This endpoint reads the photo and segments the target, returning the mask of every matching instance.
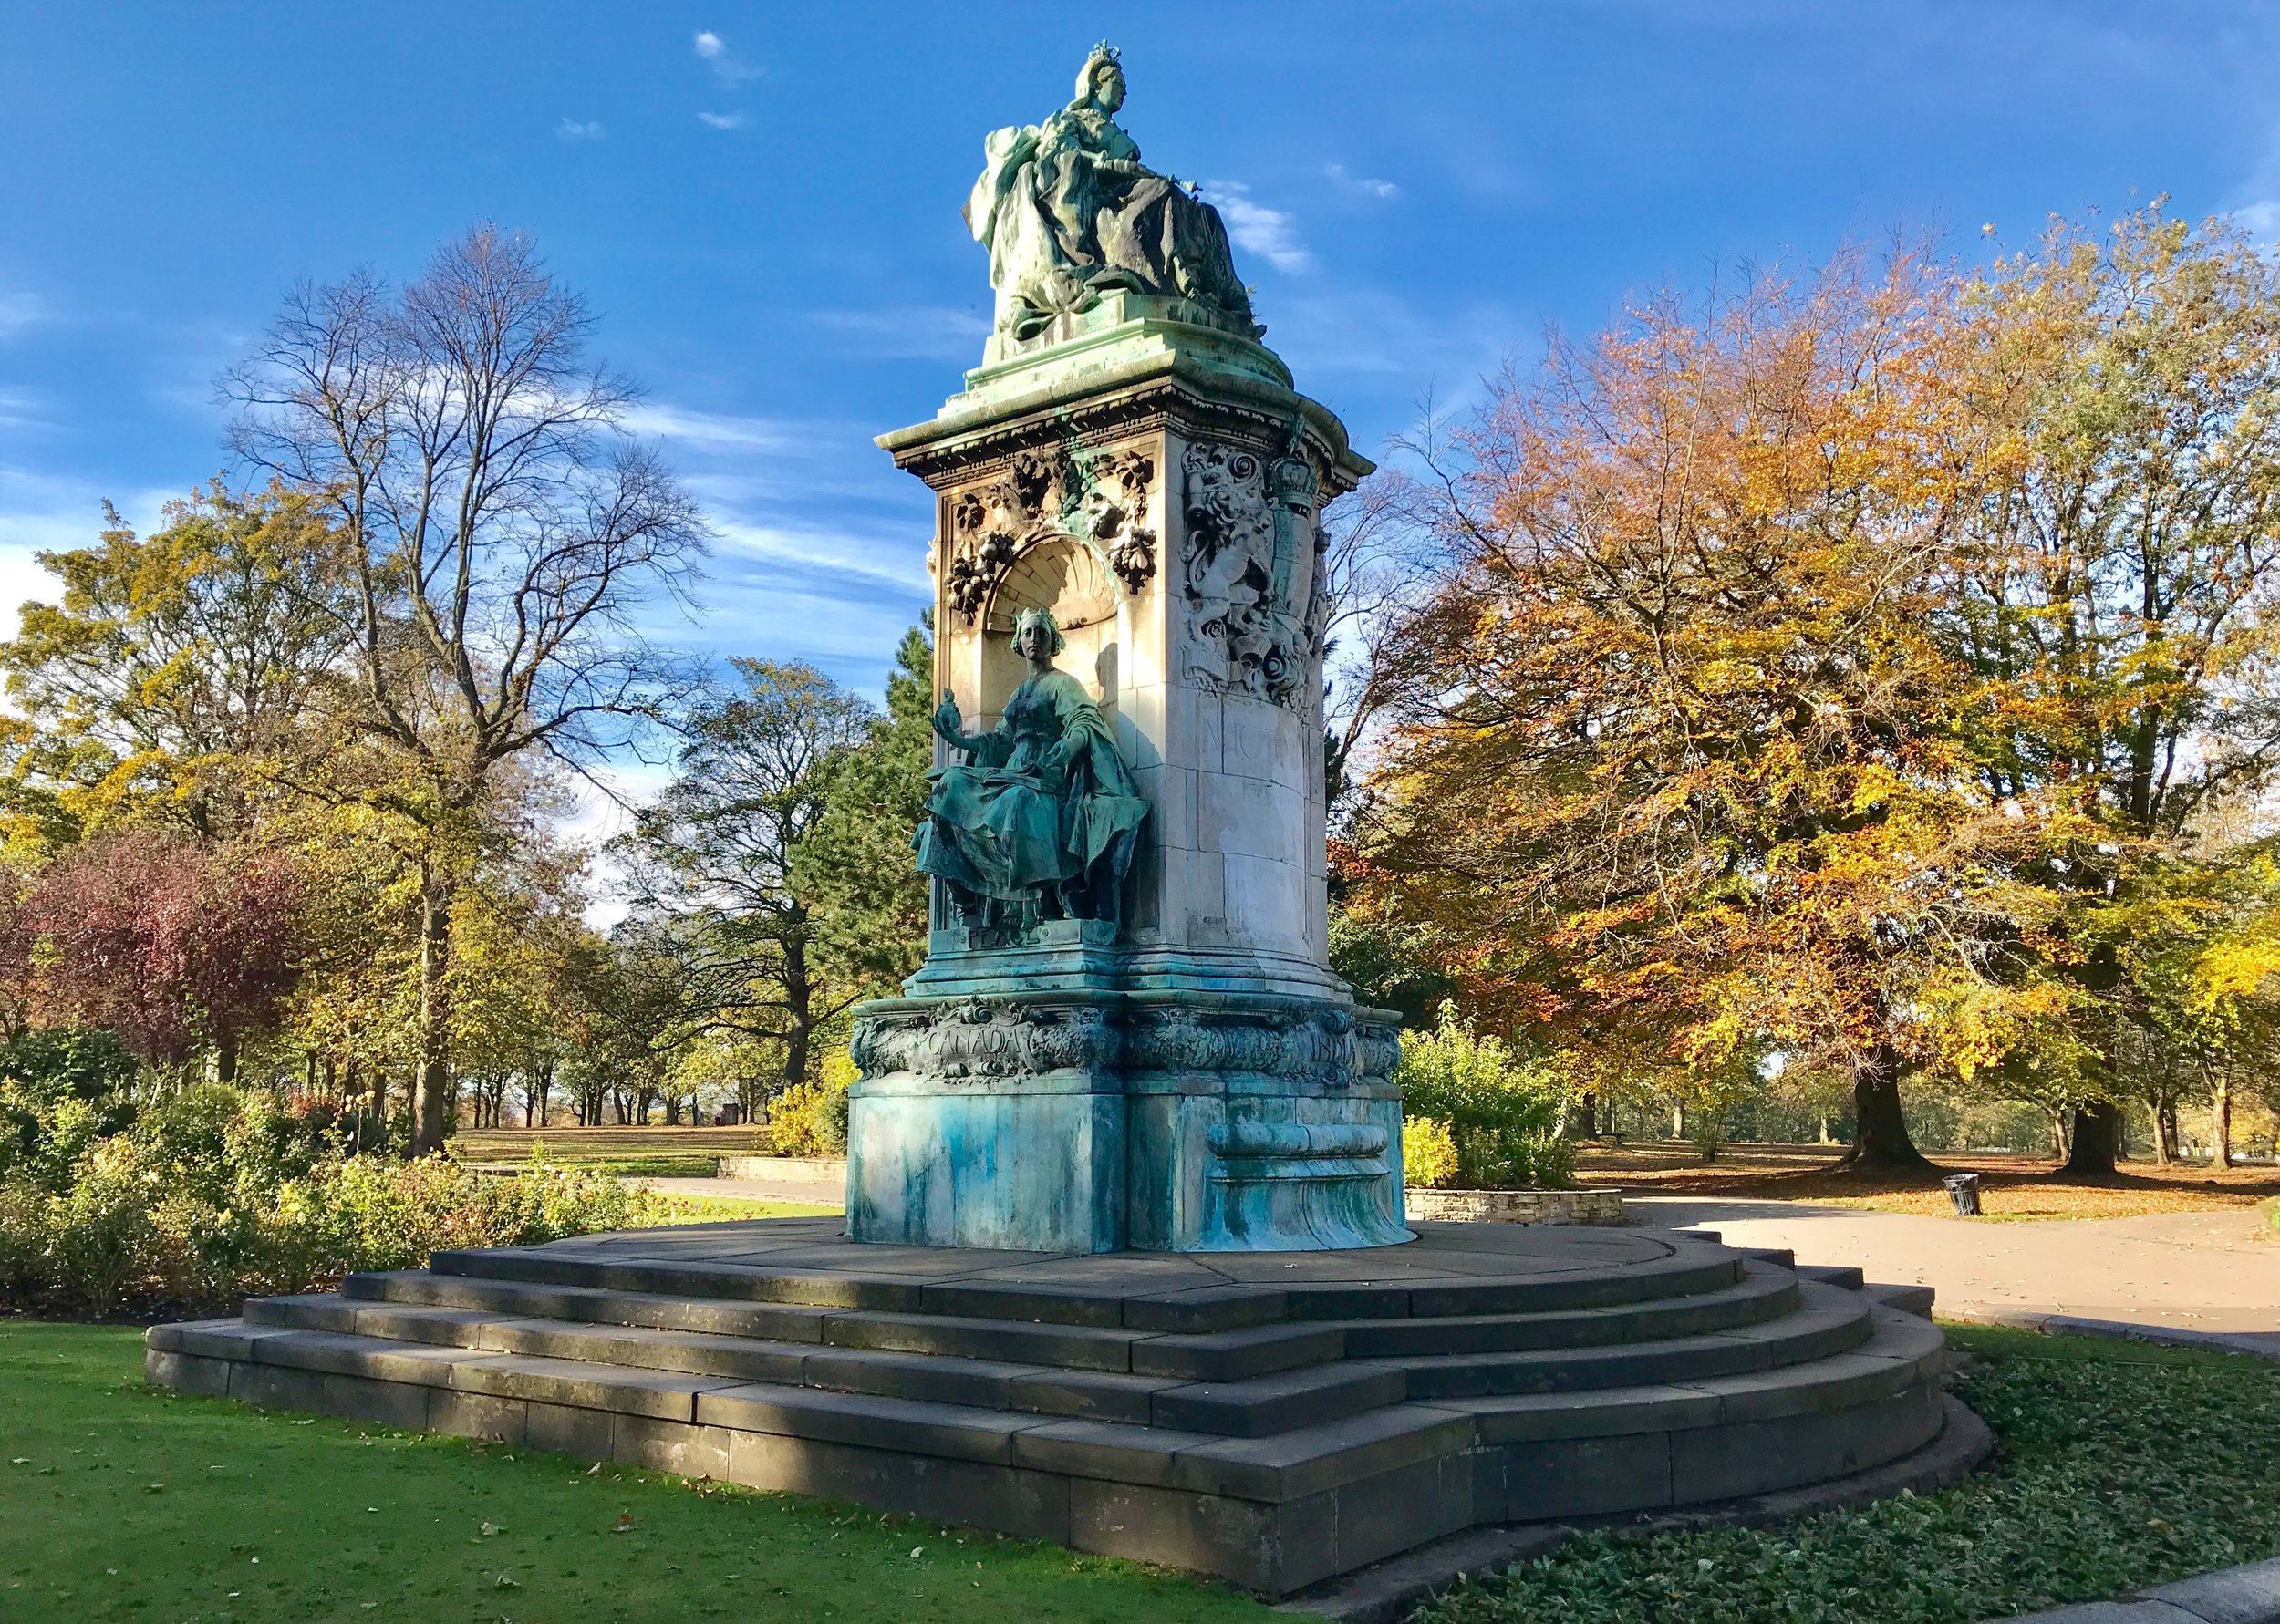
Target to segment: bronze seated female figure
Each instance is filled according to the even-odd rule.
[[[1050,611],[1031,608],[1018,616],[1012,640],[1031,673],[1009,701],[994,731],[964,733],[959,707],[947,692],[933,719],[934,730],[967,760],[932,771],[927,821],[913,836],[919,869],[943,880],[969,929],[1023,931],[1044,918],[1116,920],[1120,893],[1147,809],[1103,718],[1079,681],[1052,664],[1066,644]]]

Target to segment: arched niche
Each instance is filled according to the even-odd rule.
[[[1117,698],[1121,588],[1101,557],[1080,538],[1054,533],[1034,543],[1014,560],[996,586],[982,621],[981,700],[990,715],[997,716],[1027,675],[1024,662],[1012,649],[1011,639],[1018,613],[1030,608],[1050,609],[1066,639],[1066,647],[1054,660],[1059,668],[1080,680],[1105,715],[1113,718]]]

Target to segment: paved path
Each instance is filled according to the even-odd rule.
[[[1859,1265],[1873,1281],[1933,1285],[1942,1315],[1963,1319],[2048,1314],[2234,1335],[2264,1351],[2280,1355],[2280,1241],[2263,1238],[2264,1215],[2251,1208],[2164,1214],[2110,1219],[1989,1222],[1865,1211],[1792,1202],[1626,1196],[1626,1209],[1652,1223],[1714,1228],[1731,1245],[1790,1247],[1800,1263]]]

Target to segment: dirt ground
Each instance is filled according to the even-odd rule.
[[[1584,1147],[1575,1173],[1579,1184],[1617,1186],[1630,1194],[1809,1202],[1821,1205],[1936,1215],[1950,1215],[1953,1205],[1936,1174],[1912,1177],[1856,1174],[1834,1169],[1843,1146],[1742,1144],[1724,1146],[1716,1162],[1705,1165],[1692,1144],[1666,1143]],[[2102,1218],[2253,1206],[2280,1195],[2280,1168],[2263,1164],[2218,1173],[2198,1164],[2159,1167],[2148,1162],[2131,1161],[2112,1179],[2088,1180],[2065,1176],[2047,1160],[2000,1154],[1944,1153],[1933,1156],[1942,1173],[1971,1171],[1981,1174],[1983,1214],[1997,1219]]]

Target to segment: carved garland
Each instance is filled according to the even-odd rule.
[[[1156,468],[1154,458],[1134,450],[1091,453],[1073,443],[1020,451],[1002,474],[959,492],[951,507],[952,558],[945,585],[951,608],[968,626],[973,625],[1016,557],[1038,542],[1059,534],[1083,538],[1100,551],[1130,593],[1138,594],[1156,573],[1156,533],[1136,522],[1145,515]]]
[[[1308,1011],[1251,1010],[1210,1019],[1181,1008],[1132,1011],[1121,1022],[1095,1005],[1047,1008],[976,996],[920,1011],[864,1016],[856,1023],[850,1052],[865,1078],[904,1073],[979,1080],[1074,1069],[1124,1068],[1142,1071],[1238,1071],[1358,1084],[1386,1079],[1398,1057],[1398,1036],[1391,1027],[1356,1021],[1350,1012],[1333,1007]]]

